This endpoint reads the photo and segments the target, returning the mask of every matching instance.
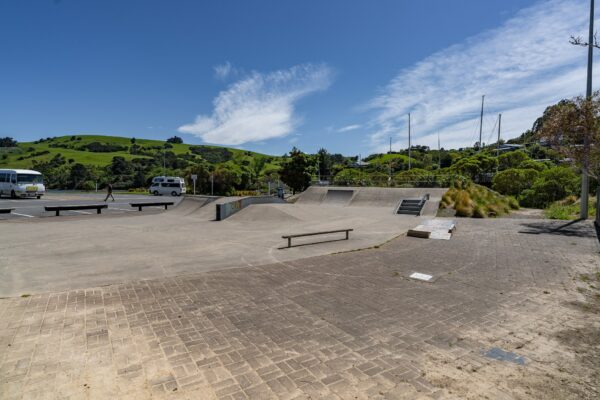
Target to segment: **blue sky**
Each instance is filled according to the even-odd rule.
[[[413,143],[436,146],[438,132],[444,148],[472,145],[478,136],[478,116],[482,93],[486,96],[483,142],[494,141],[497,113],[502,113],[503,137],[513,137],[530,127],[546,106],[563,98],[582,94],[585,89],[586,50],[568,44],[569,34],[586,35],[588,0],[437,0],[425,1],[393,0],[264,1],[70,0],[1,0],[0,5],[0,136],[11,136],[22,142],[57,135],[98,134],[164,139],[174,135],[182,136],[186,143],[216,143],[273,154],[286,153],[293,145],[311,153],[322,147],[349,155],[386,151],[392,136],[394,150],[407,146],[406,114],[411,111]]]

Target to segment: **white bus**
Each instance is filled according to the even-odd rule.
[[[11,198],[24,197],[35,197],[39,200],[45,193],[45,188],[42,174],[38,171],[18,169],[0,169],[0,196],[10,196]]]
[[[153,178],[151,186],[149,189],[149,193],[156,196],[161,195],[165,195],[180,196],[186,193],[186,187],[185,182],[183,178],[177,177],[160,176]]]

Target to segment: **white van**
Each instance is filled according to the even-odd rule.
[[[31,170],[13,169],[0,169],[0,196],[10,196],[11,198],[24,197],[35,197],[39,200],[45,193],[45,187],[43,181],[43,177],[40,172]]]
[[[161,195],[165,195],[180,196],[186,193],[186,187],[184,179],[179,177],[171,177],[161,176],[159,177],[154,177],[152,183],[151,187],[149,189],[149,193],[156,196]]]

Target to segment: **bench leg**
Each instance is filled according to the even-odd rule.
[[[97,214],[101,214],[101,210],[99,207],[97,210]]]
[[[56,210],[56,212],[55,216],[59,216],[59,210]]]
[[[138,211],[142,212],[140,211],[142,211],[142,206],[138,206]]]
[[[167,210],[167,206],[168,207],[165,203],[165,210]]]
[[[348,240],[349,240],[349,231],[346,231],[346,235],[345,239]]]
[[[291,238],[287,238],[288,240],[288,248],[292,247],[291,246]]]

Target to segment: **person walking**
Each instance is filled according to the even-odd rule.
[[[104,200],[105,203],[107,201],[109,197],[111,197],[113,202],[115,201],[115,199],[112,193],[113,193],[113,188],[111,183],[108,183],[107,186],[107,194],[105,199]]]

